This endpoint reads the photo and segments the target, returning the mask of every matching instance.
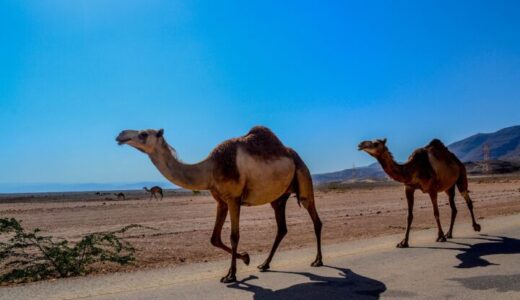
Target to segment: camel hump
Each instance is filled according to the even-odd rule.
[[[239,145],[243,147],[249,154],[260,157],[263,159],[267,160],[280,157],[288,157],[290,156],[287,149],[280,140],[269,128],[262,126],[255,126],[244,136],[239,138],[238,141]]]
[[[256,135],[272,135],[276,137],[274,133],[268,128],[264,126],[255,126],[251,128],[247,135],[253,134]]]
[[[237,152],[239,147],[246,151],[250,155],[258,157],[264,160],[269,160],[281,157],[291,157],[287,149],[274,133],[269,128],[262,126],[254,126],[246,135],[228,140],[220,144],[211,152],[210,157],[215,161],[217,166],[215,175],[220,178],[238,181],[240,176],[237,166],[236,161]]]
[[[446,149],[446,147],[442,141],[438,139],[433,139],[428,145],[427,147],[433,147],[442,149]]]

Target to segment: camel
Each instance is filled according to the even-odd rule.
[[[250,258],[247,252],[238,253],[240,212],[242,206],[255,206],[269,203],[274,210],[278,230],[271,250],[267,258],[258,268],[262,271],[268,270],[276,250],[287,232],[285,213],[286,202],[292,193],[296,194],[297,201],[305,207],[313,222],[317,245],[317,256],[310,266],[317,267],[323,265],[321,247],[321,231],[322,225],[315,206],[312,179],[309,171],[304,162],[294,150],[283,145],[274,133],[266,127],[258,126],[252,128],[246,135],[225,141],[217,146],[205,160],[195,164],[185,164],[178,160],[175,150],[164,139],[163,130],[123,130],[115,140],[120,144],[127,144],[147,154],[153,163],[164,176],[174,184],[190,190],[209,190],[217,204],[216,218],[210,244],[231,254],[231,265],[227,274],[220,281],[224,283],[236,282],[236,258],[240,259],[248,266]],[[231,221],[231,249],[221,241],[221,233],[228,211]]]
[[[119,193],[114,193],[114,194],[117,198],[117,200],[126,200],[125,195],[125,194],[121,192]]]
[[[154,186],[150,189],[146,188],[148,187],[143,187],[143,188],[145,191],[150,193],[150,199],[148,200],[152,200],[152,195],[155,199],[159,200],[157,196],[158,195],[160,195],[161,198],[159,199],[162,200],[163,198],[163,190],[161,187],[157,186]]]
[[[408,208],[407,226],[404,239],[396,246],[399,248],[408,248],[409,234],[413,218],[414,194],[415,190],[419,189],[424,193],[428,193],[431,199],[433,205],[434,215],[438,229],[438,233],[437,242],[445,242],[447,238],[452,238],[454,224],[457,213],[457,209],[455,205],[455,188],[457,188],[465,200],[471,215],[473,229],[477,232],[481,230],[481,226],[476,222],[473,210],[473,204],[468,192],[468,183],[465,166],[440,140],[436,139],[432,140],[426,147],[420,148],[414,151],[405,164],[399,164],[395,162],[392,155],[386,146],[386,139],[381,140],[365,141],[360,143],[358,147],[361,150],[376,158],[383,168],[386,173],[394,180],[404,184]],[[437,194],[444,191],[448,196],[451,209],[451,220],[448,232],[444,236],[439,217],[439,212],[437,200]]]

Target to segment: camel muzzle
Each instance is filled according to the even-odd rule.
[[[366,141],[362,142],[358,145],[358,151],[360,151],[370,147],[371,143],[372,142]]]
[[[117,141],[119,145],[121,145],[125,144],[130,141],[137,131],[131,130],[126,130],[124,131],[123,131],[117,136],[115,140]]]

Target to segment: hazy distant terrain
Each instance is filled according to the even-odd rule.
[[[508,173],[520,171],[520,125],[502,129],[493,133],[479,133],[449,145],[448,148],[458,156],[465,164],[469,174],[478,175],[486,171],[483,161],[483,147],[488,144],[490,152],[489,173],[495,174]],[[0,184],[0,193],[20,193],[76,191],[105,191],[128,190],[138,190],[145,186],[149,187],[157,185],[169,189],[177,188],[176,186],[166,181],[126,183],[94,183],[72,184],[51,184],[47,183],[33,184]],[[313,175],[315,184],[321,184],[335,182],[384,181],[389,179],[377,162],[367,166]]]
[[[123,183],[81,183],[77,184],[71,183],[11,183],[0,183],[0,193],[29,193],[52,192],[71,192],[94,191],[111,191],[134,190],[140,190],[144,187],[160,186],[166,189],[173,189],[178,187],[166,181],[147,181],[145,182]]]

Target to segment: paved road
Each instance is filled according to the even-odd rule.
[[[252,257],[252,266],[246,267],[241,263],[238,272],[239,283],[225,285],[217,282],[227,269],[228,261],[192,265],[168,269],[51,281],[10,288],[0,288],[0,299],[208,299],[406,299],[520,299],[520,215],[482,220],[483,229],[482,234],[472,233],[470,224],[457,224],[455,233],[457,238],[445,243],[434,243],[435,230],[412,231],[410,249],[396,249],[395,245],[402,236],[391,236],[328,246],[324,248],[326,267],[312,268],[308,266],[314,256],[313,248],[278,253],[272,264],[272,272],[259,273],[254,266],[260,263],[264,257]]]

